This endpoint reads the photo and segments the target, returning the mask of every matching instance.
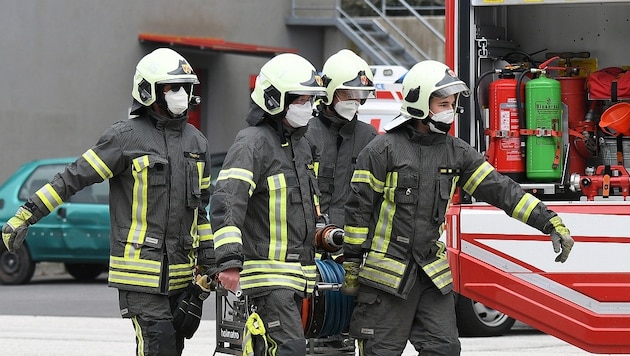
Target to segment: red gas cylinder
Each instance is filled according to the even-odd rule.
[[[594,134],[595,127],[593,122],[585,122],[587,97],[586,94],[586,82],[584,77],[561,77],[556,79],[561,83],[561,97],[562,101],[566,106],[568,113],[569,143],[569,154],[568,159],[569,173],[575,173],[584,174],[586,166],[586,159],[589,156],[584,154],[588,151],[585,146],[583,133],[585,130],[590,131]]]
[[[586,94],[585,77],[560,77],[555,79],[560,80],[561,90],[561,100],[568,108],[568,122],[569,128],[574,128],[580,125],[580,122],[584,120],[586,113],[586,101],[587,99]]]
[[[519,174],[525,172],[525,161],[521,154],[519,117],[516,100],[516,95],[517,79],[512,75],[507,75],[490,83],[489,88],[489,129],[485,132],[489,137],[488,160],[495,168],[498,171],[505,174]],[[521,90],[522,96],[520,101],[524,102],[525,84],[521,83]]]

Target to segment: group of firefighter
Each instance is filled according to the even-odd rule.
[[[203,303],[215,283],[230,291],[242,290],[256,310],[255,317],[247,321],[263,332],[247,338],[242,352],[249,355],[299,356],[307,353],[300,309],[317,284],[315,235],[317,223],[324,217],[344,230],[342,256],[337,259],[345,271],[341,292],[354,297],[355,303],[348,329],[360,355],[401,355],[408,340],[421,355],[459,355],[461,350],[455,318],[455,296],[444,244],[439,239],[444,227],[446,210],[456,187],[475,198],[490,203],[520,221],[550,235],[558,263],[566,260],[574,242],[559,216],[509,178],[498,173],[475,148],[449,133],[456,116],[460,96],[469,94],[469,87],[445,64],[430,59],[415,64],[404,77],[400,115],[384,127],[384,135],[356,118],[361,105],[375,93],[373,73],[365,60],[346,48],[327,58],[320,74],[308,60],[297,54],[280,54],[265,62],[256,79],[246,119],[249,126],[239,132],[228,151],[211,195],[210,152],[206,137],[186,120],[198,78],[185,58],[170,48],[159,48],[139,60],[133,80],[131,117],[111,125],[94,145],[28,199],[2,228],[3,243],[11,253],[22,245],[29,226],[44,217],[78,191],[91,184],[110,180],[111,241],[108,284],[118,289],[121,316],[133,320],[137,355],[181,355],[185,338],[191,338],[199,325]]]

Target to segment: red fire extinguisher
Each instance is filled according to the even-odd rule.
[[[504,72],[499,74],[499,78],[489,84],[489,124],[485,134],[489,137],[489,144],[487,154],[489,162],[494,166],[496,170],[504,174],[513,175],[517,175],[522,174],[525,170],[525,161],[521,151],[520,140],[520,133],[519,114],[517,104],[517,80],[513,72]],[[521,101],[524,101],[525,84],[521,82]]]
[[[586,160],[592,157],[585,142],[596,134],[596,126],[594,121],[587,119],[586,113],[587,113],[586,107],[587,99],[585,81],[585,77],[560,77],[559,79],[561,86],[562,103],[566,104],[569,134],[569,143],[568,162],[569,174],[576,173],[583,175],[585,174]]]

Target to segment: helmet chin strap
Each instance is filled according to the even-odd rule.
[[[449,131],[452,125],[453,124],[447,124],[442,122],[438,122],[429,117],[426,118],[421,120],[425,125],[429,126],[429,127],[433,132],[445,134]]]

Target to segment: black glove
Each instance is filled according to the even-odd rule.
[[[207,275],[197,275],[195,279],[184,294],[178,307],[173,316],[174,318],[173,322],[175,329],[182,333],[186,339],[190,339],[199,327],[202,314],[203,302],[210,294],[210,282]]]

